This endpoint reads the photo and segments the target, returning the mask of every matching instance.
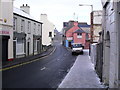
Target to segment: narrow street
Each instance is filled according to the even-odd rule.
[[[38,61],[25,65],[8,70],[2,72],[3,76],[3,88],[57,88],[58,86],[64,78],[75,61],[77,56],[73,56],[71,55],[71,51],[66,49],[66,48],[62,46],[62,44],[58,41],[56,39],[55,44],[56,48],[55,52],[51,55],[43,59],[41,59]]]

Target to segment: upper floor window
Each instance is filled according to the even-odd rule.
[[[86,35],[86,40],[89,40],[89,36],[87,32]]]
[[[25,21],[23,20],[21,20],[21,30],[22,32],[25,31]]]
[[[16,32],[17,28],[17,18],[15,16],[13,19],[13,30],[15,30]]]
[[[36,31],[36,23],[34,23],[34,34]]]
[[[38,24],[38,31],[40,31],[40,24]]]
[[[29,20],[28,23],[28,33],[31,33],[31,24]]]
[[[82,38],[82,33],[77,33],[77,38]]]
[[[52,37],[52,32],[49,32],[49,37]]]

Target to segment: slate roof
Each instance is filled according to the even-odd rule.
[[[87,33],[81,29],[79,29],[73,32],[74,33]]]
[[[19,15],[28,19],[30,19],[40,23],[42,23],[42,21],[39,21],[37,20],[33,17],[23,11],[22,10],[15,7],[13,9],[13,13]]]
[[[79,22],[78,25],[78,27],[90,27],[92,25],[88,25],[85,21],[85,23],[83,22]]]

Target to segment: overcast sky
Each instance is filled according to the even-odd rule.
[[[23,4],[28,4],[30,7],[30,12],[31,16],[35,17],[38,20],[40,20],[40,14],[47,14],[48,18],[56,27],[60,32],[63,26],[63,22],[68,22],[70,20],[78,20],[80,22],[88,22],[86,23],[90,24],[90,17],[91,7],[89,6],[79,6],[79,4],[86,4],[93,5],[93,10],[102,10],[101,0],[14,0],[14,6],[18,8]]]

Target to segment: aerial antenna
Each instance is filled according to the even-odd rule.
[[[75,20],[75,11],[73,14],[73,20]]]
[[[78,21],[78,14],[76,20]]]

